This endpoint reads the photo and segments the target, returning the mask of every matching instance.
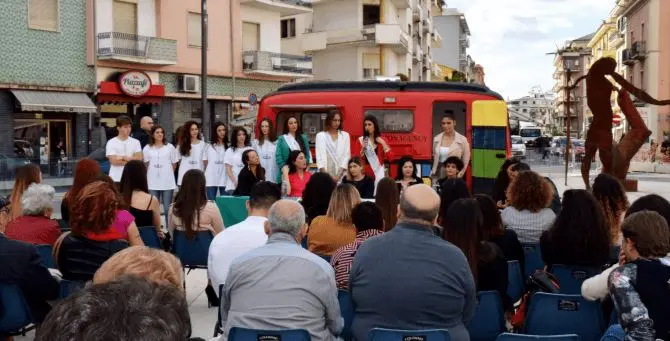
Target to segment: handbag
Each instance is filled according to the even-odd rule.
[[[542,269],[538,269],[527,279],[526,284],[527,291],[522,297],[520,303],[511,320],[512,327],[517,330],[521,330],[523,327],[528,307],[530,303],[530,299],[534,293],[539,292],[556,293],[560,293],[560,284],[557,278],[552,274]]]

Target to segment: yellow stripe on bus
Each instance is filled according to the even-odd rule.
[[[472,118],[471,122],[472,126],[506,127],[508,123],[506,102],[499,100],[479,100],[472,103]]]

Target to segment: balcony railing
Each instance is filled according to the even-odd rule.
[[[98,34],[98,45],[97,54],[100,59],[108,59],[126,61],[138,63],[161,65],[172,65],[177,64],[177,41],[175,40],[144,36],[133,34],[114,32],[104,32]]]
[[[308,56],[301,56],[263,51],[247,51],[243,53],[243,71],[250,73],[262,73],[276,75],[286,74],[290,76],[299,75],[307,77],[312,77],[312,58]]]

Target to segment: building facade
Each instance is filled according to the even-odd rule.
[[[447,8],[442,15],[434,18],[435,26],[442,38],[442,43],[440,47],[434,49],[433,54],[435,63],[445,66],[453,70],[458,71],[463,74],[469,74],[471,64],[474,69],[474,64],[466,51],[470,45],[470,32],[467,21],[464,14],[460,12],[455,8]]]
[[[523,117],[523,121],[530,122],[539,127],[544,127],[547,133],[551,133],[552,128],[551,123],[547,118],[553,116],[555,105],[554,94],[550,92],[545,92],[538,88],[533,88],[527,96],[507,101],[507,105],[509,110],[517,113]]]

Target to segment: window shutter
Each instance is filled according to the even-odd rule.
[[[35,29],[47,30],[54,31],[58,31],[58,10],[59,0],[29,0],[29,27]]]
[[[243,51],[260,51],[259,40],[259,24],[255,23],[243,22],[243,31],[242,33]]]
[[[202,28],[201,23],[201,15],[198,13],[188,13],[188,28],[187,26],[188,33],[188,46],[202,46],[202,37],[201,33]]]
[[[119,1],[115,0],[113,3],[113,28],[114,32],[124,33],[133,35],[137,34],[137,5],[133,3]]]
[[[364,53],[363,56],[363,68],[366,69],[379,69],[380,61],[380,55],[378,54],[372,54]]]

